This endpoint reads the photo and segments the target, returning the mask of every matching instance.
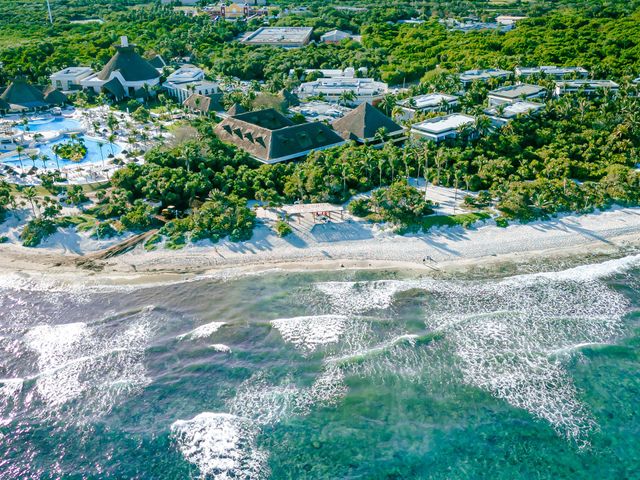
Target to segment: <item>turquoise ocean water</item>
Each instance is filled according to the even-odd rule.
[[[307,479],[627,479],[640,478],[640,257],[628,257],[556,272],[422,277],[395,272],[272,273],[224,279],[215,277],[143,287],[63,287],[10,275],[0,276],[0,479]]]

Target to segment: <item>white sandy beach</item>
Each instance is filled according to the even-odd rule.
[[[499,261],[520,262],[559,255],[584,256],[586,261],[596,255],[623,255],[635,252],[640,245],[640,208],[617,208],[608,211],[580,216],[570,216],[523,225],[511,225],[506,228],[497,227],[492,221],[473,229],[449,228],[432,231],[424,235],[402,236],[381,229],[375,225],[352,221],[316,225],[312,228],[299,228],[286,238],[278,238],[269,227],[262,225],[257,227],[251,241],[239,243],[224,241],[214,245],[204,242],[175,251],[162,248],[149,252],[140,247],[116,258],[86,262],[86,257],[54,248],[28,249],[9,244],[0,245],[0,266],[5,273],[37,274],[59,274],[71,279],[112,282],[144,281],[161,275],[179,277],[219,270],[258,271],[276,268],[307,270],[349,268],[388,268],[429,271],[470,266]]]

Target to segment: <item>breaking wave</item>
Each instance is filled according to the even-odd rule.
[[[248,480],[256,480],[268,477],[267,454],[256,447],[256,440],[259,430],[251,420],[227,413],[219,413],[203,412],[189,420],[178,420],[171,425],[171,432],[178,449],[187,461],[196,466],[199,470],[202,478],[214,478],[218,480],[243,479]]]
[[[345,315],[319,315],[317,316],[305,316],[290,318],[274,319],[271,323],[280,333],[284,341],[291,343],[300,349],[310,352],[314,351],[319,346],[338,342],[345,329],[345,325],[348,319]]]
[[[598,426],[567,370],[567,359],[580,354],[580,347],[589,344],[605,344],[615,341],[623,332],[623,317],[628,309],[628,303],[622,295],[607,287],[601,280],[640,266],[640,255],[560,271],[521,275],[490,281],[447,281],[428,278],[408,281],[330,282],[316,284],[316,288],[326,297],[334,311],[365,312],[391,308],[399,292],[422,290],[426,298],[425,319],[429,340],[436,338],[454,353],[462,382],[481,389],[548,422],[557,433],[580,446],[588,445],[589,436]],[[329,360],[356,374],[377,375],[393,370],[408,378],[419,376],[422,368],[433,368],[433,362],[447,355],[427,357],[417,350],[423,347],[422,336],[407,334],[377,343],[365,343],[361,348],[346,352]],[[434,349],[430,341],[425,344]]]
[[[195,340],[199,339],[208,338],[220,329],[225,323],[223,322],[212,322],[200,326],[187,333],[179,335],[175,338],[178,340]]]
[[[46,406],[42,410],[44,415],[52,415],[62,406],[77,398],[82,398],[81,408],[107,413],[118,399],[129,397],[149,382],[143,360],[146,345],[154,327],[150,317],[154,308],[146,308],[115,319],[124,325],[115,329],[113,324],[108,325],[79,323],[56,325],[42,325],[31,327],[24,336],[24,342],[31,351],[35,352],[37,372],[34,376],[36,393]]]

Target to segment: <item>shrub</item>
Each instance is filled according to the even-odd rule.
[[[355,216],[360,217],[364,217],[368,216],[371,212],[370,207],[370,203],[369,199],[365,198],[360,198],[353,201],[349,203],[348,208],[349,212]]]
[[[117,232],[110,222],[101,222],[96,225],[94,232],[92,233],[91,237],[99,240],[102,239],[107,239],[117,235]]]
[[[20,235],[20,237],[25,247],[36,247],[45,239],[56,232],[57,228],[55,222],[48,219],[36,218],[27,223]]]
[[[152,224],[153,217],[152,216],[154,212],[151,206],[141,200],[137,200],[120,219],[121,223],[127,230],[136,231],[143,231],[149,229]]]
[[[291,226],[286,221],[280,220],[275,224],[275,230],[278,236],[280,237],[284,237],[292,233],[293,231]]]
[[[88,199],[80,185],[73,185],[68,187],[67,192],[67,196],[69,203],[75,205],[79,205],[88,201]]]

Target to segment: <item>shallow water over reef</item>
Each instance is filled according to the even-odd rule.
[[[59,287],[5,275],[0,283],[0,479],[51,478],[214,478],[218,479],[307,478],[493,478],[634,478],[640,459],[640,269],[640,258],[629,257],[565,270],[503,277],[416,278],[393,272],[273,273],[229,279],[210,278],[146,287]]]

